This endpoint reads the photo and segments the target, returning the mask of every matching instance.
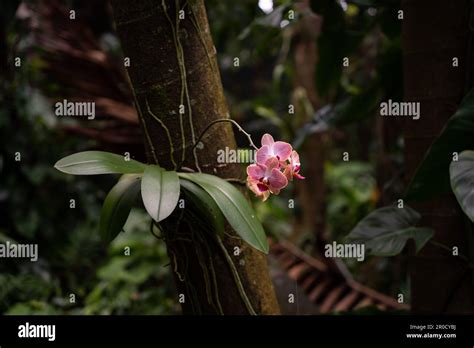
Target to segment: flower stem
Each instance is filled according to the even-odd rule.
[[[250,134],[248,133],[234,120],[226,118],[221,118],[223,119],[218,119],[213,121],[208,124],[206,128],[202,131],[196,142],[194,144],[192,148],[193,151],[199,143],[207,131],[214,125],[218,123],[225,122],[229,122],[236,126],[240,132],[244,133],[248,139],[250,146],[252,146],[255,150],[259,150],[258,149],[253,142]],[[184,160],[183,160],[179,167],[181,169],[184,163]]]

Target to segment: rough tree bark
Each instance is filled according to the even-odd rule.
[[[306,180],[296,182],[298,197],[301,203],[302,216],[301,220],[300,235],[294,237],[299,237],[305,233],[312,233],[314,240],[314,248],[319,255],[324,250],[324,246],[327,241],[325,235],[325,191],[324,160],[326,156],[326,149],[329,136],[327,133],[316,133],[309,136],[302,150],[306,158],[305,173]],[[315,87],[314,78],[318,54],[316,40],[321,30],[322,17],[313,13],[303,17],[295,30],[297,35],[294,54],[295,64],[295,85],[297,90],[303,88],[314,110],[318,110],[323,106],[324,102],[318,94]],[[297,111],[302,114],[301,120],[306,123],[313,115],[308,114],[304,106],[295,102]],[[298,2],[299,12],[304,13],[309,10],[309,0]]]
[[[469,4],[467,0],[452,1],[436,0],[406,0],[401,3],[404,14],[402,29],[405,101],[420,101],[421,118],[417,121],[407,120],[404,128],[405,140],[406,176],[411,178],[432,142],[438,135],[449,118],[455,112],[464,93],[465,84]],[[473,313],[473,288],[470,272],[463,263],[439,247],[429,244],[410,262],[412,306],[413,312],[460,313]],[[449,246],[458,246],[460,253],[466,254],[467,237],[462,214],[452,194],[447,194],[414,207],[423,215],[420,225],[435,229],[434,240]],[[452,57],[459,57],[459,67],[452,67]]]
[[[192,146],[209,123],[217,119],[229,116],[225,100],[216,58],[216,51],[213,45],[203,0],[157,0],[151,1],[113,0],[112,5],[117,29],[125,57],[130,59],[128,70],[147,146],[148,160],[168,169],[173,169],[183,163],[185,167],[197,169],[226,178],[238,178],[242,176],[242,169],[239,165],[217,163],[217,151],[226,147],[235,148],[235,141],[231,126],[227,123],[219,123],[210,128],[196,149]],[[165,240],[179,294],[184,294],[183,313],[188,314],[248,314],[252,312],[245,300],[246,296],[257,314],[278,314],[279,310],[269,274],[265,255],[242,242],[228,226],[224,244],[231,262],[213,239],[195,229],[191,221],[181,220],[175,231],[166,233]],[[240,247],[240,255],[234,256],[234,247]]]

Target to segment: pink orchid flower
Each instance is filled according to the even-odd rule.
[[[284,172],[283,172],[286,177],[288,180],[292,180],[293,178],[294,177],[298,179],[304,179],[306,178],[299,174],[299,173],[301,166],[299,155],[296,151],[293,150],[290,156],[289,160],[289,164],[285,167]]]
[[[247,172],[248,176],[247,183],[248,187],[259,197],[261,197],[264,201],[269,197],[270,193],[279,194],[280,190],[288,185],[288,180],[284,174],[279,170],[280,166],[280,162],[277,158],[271,157],[263,164],[259,163],[253,164],[247,167]]]
[[[257,151],[256,156],[256,162],[261,164],[265,164],[270,158],[275,158],[279,161],[286,161],[290,157],[292,150],[291,145],[285,142],[279,141],[275,142],[273,138],[270,134],[267,133],[262,136],[261,145],[262,143],[262,147]]]

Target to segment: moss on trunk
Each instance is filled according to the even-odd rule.
[[[207,125],[214,120],[229,116],[221,82],[216,57],[216,51],[213,45],[203,0],[184,1],[160,0],[148,1],[114,0],[112,4],[118,33],[121,40],[124,56],[130,59],[128,70],[146,142],[147,154],[150,162],[158,162],[163,168],[174,169],[184,162],[184,166],[227,178],[237,178],[242,176],[242,169],[239,165],[217,163],[217,151],[226,147],[236,148],[232,127],[227,123],[215,124],[203,137],[201,146],[193,149],[193,144]],[[279,310],[268,271],[266,256],[243,243],[228,226],[223,243],[228,255],[232,260],[231,264],[219,244],[200,229],[191,221],[177,217],[174,230],[166,229],[165,239],[179,294],[184,294],[183,312],[198,314],[247,314],[252,311],[245,305],[244,296],[248,297],[255,312],[261,314],[277,314]],[[245,293],[239,291],[232,265],[237,273]],[[234,247],[240,247],[240,256],[234,256]]]

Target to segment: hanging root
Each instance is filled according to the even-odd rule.
[[[220,237],[218,236],[216,237],[218,244],[223,252],[229,266],[240,295],[250,315],[258,315],[253,308],[251,303],[246,293],[242,283],[239,276],[238,272],[231,258]]]

